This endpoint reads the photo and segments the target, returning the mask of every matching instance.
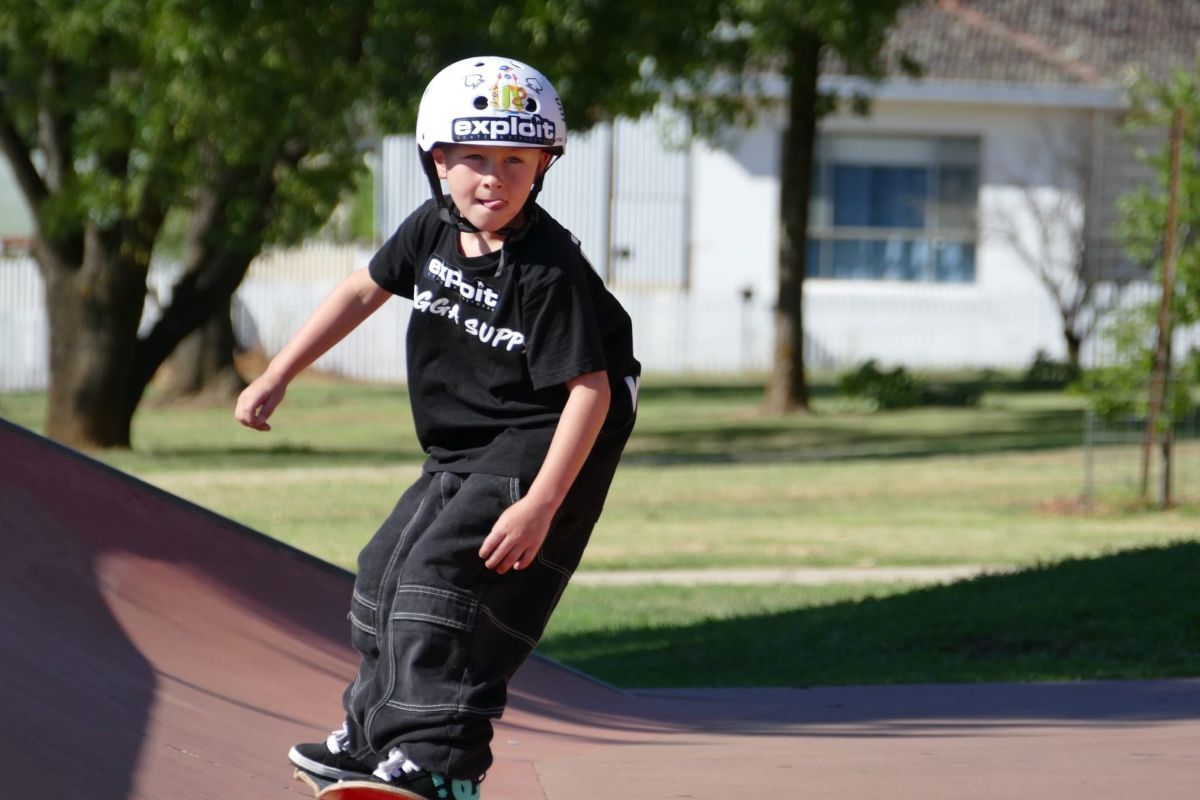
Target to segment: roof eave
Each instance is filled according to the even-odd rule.
[[[956,81],[925,79],[919,80],[890,78],[878,81],[850,76],[826,75],[820,78],[820,91],[846,97],[858,95],[881,101],[953,103],[1108,110],[1118,110],[1128,107],[1125,91],[1114,86],[1047,85],[981,81]]]

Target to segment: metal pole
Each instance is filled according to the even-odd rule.
[[[1084,483],[1082,495],[1082,500],[1084,507],[1090,509],[1092,506],[1094,494],[1094,439],[1095,413],[1089,409],[1084,412]]]

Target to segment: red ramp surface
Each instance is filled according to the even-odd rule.
[[[98,800],[304,797],[307,791],[292,780],[284,754],[293,743],[321,736],[340,719],[339,696],[355,667],[344,621],[351,589],[350,575],[0,420],[0,744],[1,796]],[[760,797],[785,798],[1196,798],[1200,785],[1200,681],[1172,681],[1045,685],[845,687],[802,690],[620,692],[536,657],[518,674],[493,746],[498,760],[483,787],[487,800],[567,800]]]

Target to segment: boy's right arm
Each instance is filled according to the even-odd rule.
[[[235,417],[244,426],[263,431],[269,431],[268,418],[283,399],[288,385],[294,377],[352,331],[383,304],[392,295],[377,285],[365,267],[345,278],[317,308],[282,350],[272,359],[265,372],[242,392],[236,404]]]

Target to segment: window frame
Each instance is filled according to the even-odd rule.
[[[810,206],[806,278],[836,281],[854,280],[943,285],[974,285],[978,280],[979,223],[983,141],[980,135],[890,132],[832,132],[819,134],[814,156]],[[838,167],[853,164],[884,169],[921,166],[927,176],[923,227],[888,227],[877,225],[836,225],[837,214],[835,172]],[[909,268],[898,268],[872,254],[863,258],[860,267],[847,268],[837,263],[837,251],[851,245],[883,253],[898,246],[925,250],[917,267],[912,267],[913,254],[902,257]],[[961,196],[970,200],[951,208],[944,176],[951,169],[969,169],[974,183]],[[840,160],[832,153],[840,142],[847,149],[879,147],[880,160],[871,158]],[[888,163],[886,158],[889,142],[894,149],[931,149],[930,155],[916,162],[912,155]],[[945,225],[946,215],[960,216],[969,221],[969,225]],[[956,257],[961,259],[965,253],[967,263],[952,267],[942,260]]]

